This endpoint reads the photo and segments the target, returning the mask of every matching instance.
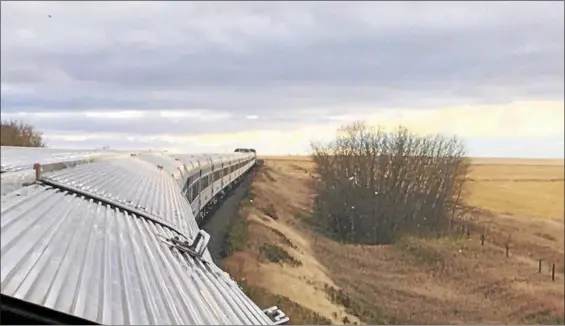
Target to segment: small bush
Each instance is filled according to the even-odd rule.
[[[297,249],[297,246],[293,243],[280,231],[276,229],[271,229],[279,238],[284,244],[294,249]]]
[[[402,251],[410,256],[417,261],[429,264],[442,264],[445,262],[445,258],[442,252],[430,246],[423,241],[419,239],[407,238],[403,238],[394,245]]]
[[[375,307],[369,308],[353,299],[346,293],[342,290],[325,284],[325,290],[329,298],[332,302],[342,306],[345,308],[346,312],[358,318],[362,321],[369,324],[394,324],[395,320],[387,320],[381,317],[379,313]],[[350,323],[349,319],[345,316],[342,321],[346,324]]]
[[[279,263],[281,264],[286,263],[292,266],[299,266],[303,264],[301,262],[290,255],[287,251],[280,247],[276,245],[268,244],[264,243],[260,248],[260,253],[269,261],[275,263]]]
[[[249,237],[248,230],[248,222],[244,219],[238,216],[233,226],[226,239],[223,252],[224,250],[223,256],[227,257],[231,255],[236,252],[244,250],[246,248]]]
[[[275,208],[273,204],[271,203],[262,209],[262,211],[263,213],[268,216],[275,220],[279,219]]]

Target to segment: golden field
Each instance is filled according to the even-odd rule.
[[[472,225],[470,237],[448,237],[433,239],[407,238],[393,245],[370,246],[341,244],[324,236],[304,222],[312,208],[311,178],[308,172],[315,166],[307,157],[267,157],[252,185],[248,199],[240,211],[240,217],[229,238],[235,249],[224,263],[224,269],[245,285],[246,292],[261,306],[278,305],[291,317],[291,324],[393,323],[398,324],[547,324],[564,323],[563,234],[563,161],[486,159],[474,159],[467,186],[467,203],[477,208],[470,218]],[[550,267],[556,263],[556,281],[551,280]],[[506,258],[504,247],[510,242],[510,255]],[[480,234],[485,234],[485,246],[480,245]],[[542,259],[542,272],[538,273],[538,260]]]
[[[518,159],[496,158],[471,158],[472,164],[467,183],[467,201],[469,205],[474,206],[501,213],[505,213],[558,220],[563,220],[565,213],[564,207],[565,173],[564,160],[556,159]],[[266,156],[261,158],[273,162],[292,162],[309,169],[313,168],[313,164],[308,156]]]
[[[517,160],[509,162],[505,163],[472,165],[467,185],[468,191],[467,202],[471,205],[498,212],[519,215],[526,217],[537,217],[564,221],[564,168],[562,161],[544,162],[529,162],[522,160]]]

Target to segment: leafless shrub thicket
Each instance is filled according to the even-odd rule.
[[[2,121],[0,128],[0,144],[3,146],[11,146],[34,147],[44,147],[45,143],[43,139],[42,133],[35,129],[32,125],[21,122],[15,121]]]
[[[449,138],[442,136],[418,136],[401,127],[396,132],[386,132],[381,128],[371,128],[361,121],[341,127],[335,140],[326,144],[313,144],[313,159],[317,166],[317,176],[314,183],[317,193],[315,205],[315,218],[321,220],[324,227],[342,240],[356,243],[377,244],[392,243],[400,234],[438,234],[448,230],[465,210],[462,203],[463,187],[468,168],[468,164],[462,142],[455,137]]]

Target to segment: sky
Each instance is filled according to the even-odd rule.
[[[358,120],[390,129],[401,124],[417,134],[456,134],[464,141],[471,156],[564,158],[564,5],[563,1],[499,2],[175,2],[62,2],[2,1],[1,6],[1,119],[15,119],[30,123],[43,132],[49,147],[64,148],[165,149],[178,152],[229,152],[238,147],[252,147],[262,154],[303,154],[309,151],[310,141],[331,140],[339,126]]]

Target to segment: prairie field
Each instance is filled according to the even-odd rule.
[[[565,214],[564,207],[565,171],[564,160],[556,159],[519,159],[497,158],[471,158],[472,165],[468,176],[467,189],[467,201],[469,205],[501,213],[505,213],[558,220],[563,220]],[[262,159],[274,162],[282,162],[312,170],[314,166],[309,156],[266,156]]]
[[[406,237],[391,245],[354,245],[339,243],[313,226],[311,176],[315,164],[307,157],[289,156],[285,157],[266,157],[240,209],[239,216],[228,238],[230,254],[222,266],[242,284],[247,294],[261,306],[278,305],[291,319],[291,324],[359,324],[562,324],[564,319],[563,235],[564,227],[563,161],[534,160],[474,159],[466,189],[466,203],[474,208],[468,222],[472,224],[468,235],[433,238]],[[555,263],[555,280],[550,274]]]
[[[501,213],[506,213],[526,217],[536,217],[563,221],[564,213],[563,199],[564,195],[564,170],[563,161],[553,160],[546,162],[539,160],[534,160],[528,164],[527,160],[508,160],[509,162],[501,163],[499,159],[497,163],[489,164],[484,163],[472,165],[467,185],[468,191],[467,201],[470,205]]]

